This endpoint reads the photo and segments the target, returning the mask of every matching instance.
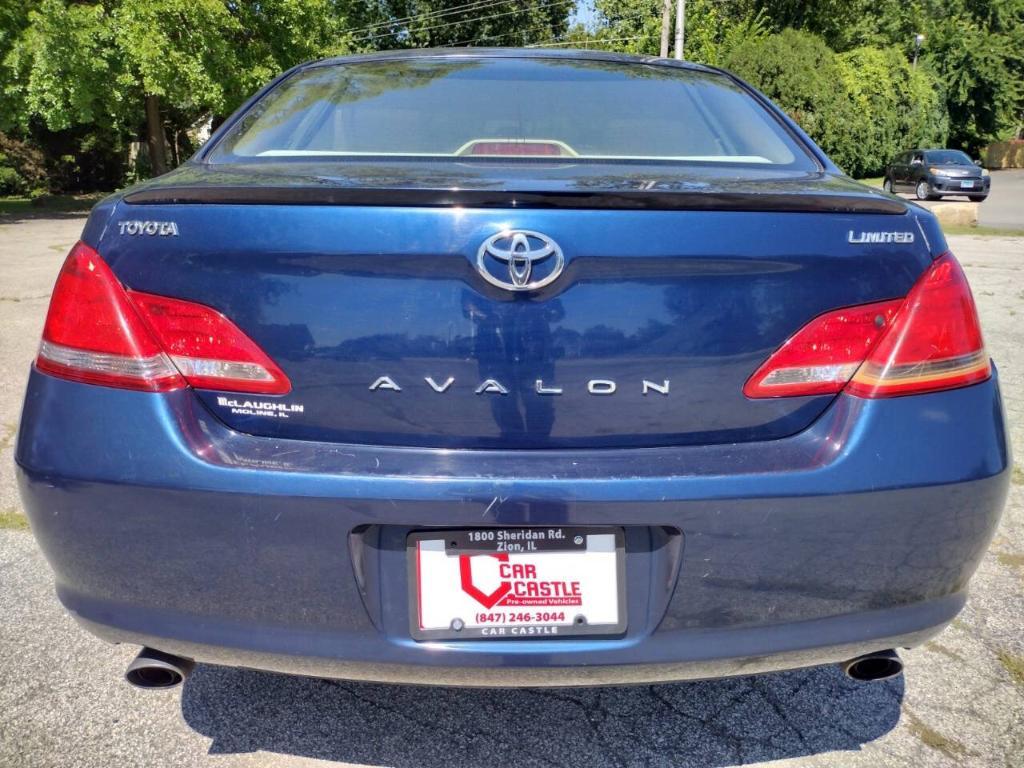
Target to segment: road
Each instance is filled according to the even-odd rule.
[[[1014,229],[1024,231],[1024,169],[996,171],[992,173],[992,187],[989,197],[979,208],[979,224],[983,226],[1004,229]]]
[[[0,528],[0,766],[7,768],[249,766],[361,765],[430,768],[532,766],[728,766],[753,762],[781,766],[995,766],[1024,766],[1024,472],[1017,471],[1006,516],[973,583],[972,595],[962,616],[934,642],[904,653],[906,676],[886,683],[863,685],[846,680],[834,667],[712,682],[598,690],[480,691],[381,686],[296,678],[200,665],[184,687],[170,692],[139,692],[121,681],[134,649],[106,645],[81,631],[56,602],[48,569],[28,531]],[[81,217],[0,223],[0,369],[0,509],[10,515],[19,511],[12,470],[13,444],[26,372],[34,353],[53,279],[63,257],[82,227]],[[1019,447],[1024,423],[1024,238],[955,237],[950,240],[973,282],[991,352],[998,362],[1014,439]]]

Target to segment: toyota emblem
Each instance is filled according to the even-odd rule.
[[[477,270],[486,281],[495,286],[512,291],[527,291],[536,290],[551,284],[561,273],[564,267],[564,256],[559,246],[551,238],[538,232],[525,230],[506,230],[490,237],[480,246],[477,259]]]

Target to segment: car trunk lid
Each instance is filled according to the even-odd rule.
[[[132,289],[202,302],[224,313],[281,365],[293,387],[281,398],[199,390],[201,400],[232,428],[259,435],[335,442],[469,448],[570,448],[738,442],[779,438],[804,429],[828,406],[831,396],[751,400],[743,396],[743,384],[766,357],[805,322],[828,309],[903,296],[931,259],[915,220],[904,205],[832,176],[739,184],[725,179],[673,191],[622,176],[588,185],[582,176],[495,184],[413,185],[300,182],[288,174],[260,184],[249,177],[197,181],[193,168],[129,195],[117,208],[98,248],[120,279]],[[540,234],[561,248],[564,270],[542,288],[520,292],[499,284],[515,280],[480,247],[506,229]],[[530,190],[560,202],[522,204]],[[452,202],[461,193],[478,195],[471,207]],[[863,233],[910,233],[874,242]],[[158,222],[152,227],[133,235],[131,222]],[[159,224],[173,222],[174,234],[163,235]],[[403,204],[387,204],[386,191]]]

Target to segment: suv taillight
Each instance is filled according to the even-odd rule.
[[[73,247],[56,281],[35,367],[52,375],[83,382],[145,391],[166,391],[187,386],[259,394],[286,394],[291,384],[279,367],[233,323],[213,308],[186,301],[126,290],[96,251],[80,242]]]
[[[965,386],[985,380],[991,375],[990,361],[985,350],[976,309],[966,278],[955,258],[949,253],[937,258],[904,299],[840,309],[815,318],[786,341],[747,381],[743,392],[751,398],[830,394],[844,390],[859,397],[875,398],[928,392]]]

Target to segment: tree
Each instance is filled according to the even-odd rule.
[[[938,73],[945,85],[953,142],[976,153],[988,143],[1012,134],[1020,124],[1024,106],[1024,0],[961,1],[948,3],[951,13],[937,20],[929,29],[924,58]]]
[[[742,43],[728,55],[725,65],[746,79],[772,99],[802,126],[841,167],[851,173],[857,166],[855,143],[857,114],[843,88],[836,85],[842,82],[842,73],[834,54],[820,37],[788,28],[779,34]]]
[[[974,152],[990,141],[1014,133],[1024,118],[1024,0],[829,0],[757,0],[757,7],[766,12],[776,30],[793,27],[820,34],[835,51],[844,52],[860,46],[893,47],[911,56],[915,33],[925,36],[920,58],[941,78],[951,122],[951,143]]]
[[[902,53],[894,48],[879,48],[863,46],[837,56],[843,90],[853,106],[856,117],[854,140],[846,153],[847,170],[858,176],[880,175],[889,161],[901,151],[914,146],[944,146],[948,130],[948,118],[941,84],[933,73],[925,67],[912,68]]]
[[[166,170],[165,126],[168,110],[189,122],[204,113],[227,115],[251,92],[285,68],[306,59],[349,49],[342,6],[332,0],[268,0],[261,2],[225,2],[221,0],[106,0],[94,3],[70,3],[65,0],[44,0],[26,16],[27,22],[1,62],[11,76],[2,90],[16,125],[27,132],[37,119],[51,132],[86,124],[114,134],[145,124],[154,172]]]
[[[686,20],[686,42],[685,57],[689,60],[712,64],[720,63],[728,51],[744,40],[763,37],[769,29],[762,15],[753,10],[751,0],[688,0]],[[661,0],[596,0],[596,7],[606,27],[590,39],[601,48],[605,42],[616,50],[653,55],[660,54],[660,36],[663,5]]]
[[[373,4],[344,0],[98,0],[90,3],[71,0],[32,0],[27,7],[12,0],[0,0],[0,106],[6,107],[0,120],[24,133],[90,130],[109,138],[135,135],[144,124],[154,172],[165,170],[167,128],[174,136],[202,115],[226,116],[255,90],[294,64],[328,55],[385,48],[465,44],[519,45],[557,37],[565,32],[573,0],[476,0],[387,0]]]
[[[565,34],[568,28],[568,19],[576,0],[384,0],[363,16],[353,31],[352,42],[357,49],[364,50],[450,46],[520,46],[552,40]]]

